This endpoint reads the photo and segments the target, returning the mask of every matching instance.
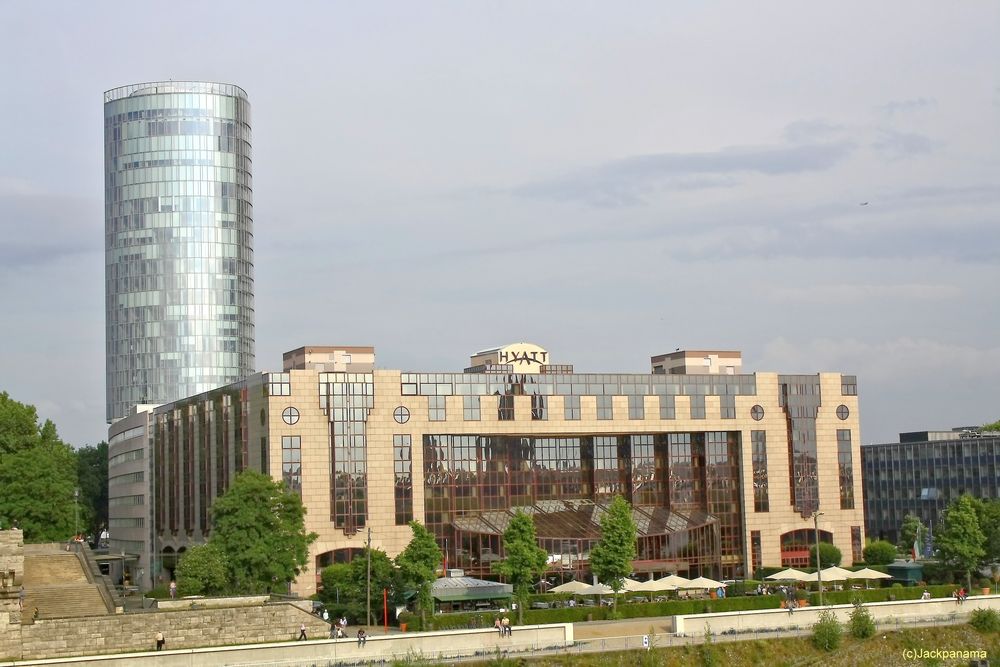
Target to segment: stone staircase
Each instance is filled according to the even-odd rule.
[[[39,618],[57,618],[108,615],[108,607],[99,589],[99,584],[92,583],[83,567],[81,560],[76,553],[48,550],[44,553],[26,553],[24,560],[24,573],[23,586],[25,594],[24,609],[24,619],[29,622],[37,608]]]

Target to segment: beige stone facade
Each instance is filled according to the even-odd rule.
[[[486,566],[496,549],[486,538],[469,548],[468,537],[449,523],[475,516],[493,521],[511,505],[544,508],[572,499],[562,492],[568,475],[583,478],[578,499],[598,517],[602,500],[619,491],[628,497],[644,483],[657,502],[641,508],[644,518],[701,516],[714,531],[715,560],[692,559],[695,541],[676,535],[682,547],[642,563],[643,572],[677,571],[688,557],[693,571],[728,578],[750,577],[757,566],[797,565],[813,535],[814,490],[818,490],[820,540],[835,542],[847,563],[860,558],[863,527],[856,379],[835,372],[793,377],[770,373],[730,376],[547,374],[412,373],[380,369],[364,373],[331,373],[319,368],[288,368],[282,373],[261,373],[227,387],[158,408],[154,411],[155,551],[169,555],[204,539],[209,505],[241,469],[261,470],[300,489],[307,510],[306,529],[320,536],[312,546],[309,572],[293,584],[296,593],[314,594],[319,568],[364,546],[371,529],[371,545],[395,556],[412,537],[406,521],[405,463],[411,465],[412,517],[434,529],[443,547],[450,535],[449,560],[456,566]],[[495,474],[510,477],[516,466],[531,479],[526,490],[502,483],[498,498],[487,499],[488,480],[457,489],[470,477],[489,478],[486,449],[512,446],[532,451],[500,464]],[[335,471],[350,467],[364,502],[345,513],[334,506],[335,487],[350,477]],[[480,460],[464,467],[456,461],[425,461],[425,452],[445,451],[442,441],[478,449]],[[535,461],[535,451],[553,442],[577,446],[577,467]],[[641,442],[652,443],[648,467],[642,470],[633,459]],[[561,476],[553,496],[541,494],[543,473]],[[593,452],[603,445],[615,461],[602,472]],[[358,417],[353,425],[335,426],[335,408]],[[442,524],[434,497],[453,494]],[[693,497],[679,505],[685,483],[682,474],[693,476]],[[338,428],[346,429],[354,450],[335,444]],[[766,509],[755,498],[755,485],[766,488]],[[408,436],[409,456],[400,461],[400,438]],[[805,429],[806,436],[789,447],[790,434]],[[576,565],[587,556],[587,541],[581,540]],[[680,460],[674,449],[687,446],[688,459]],[[289,442],[297,446],[299,462],[293,460]],[[713,460],[712,441],[723,454]],[[602,474],[613,478],[610,486],[599,481]],[[333,398],[340,390],[357,395]],[[799,390],[808,405],[795,402]],[[726,474],[712,461],[724,461]]]

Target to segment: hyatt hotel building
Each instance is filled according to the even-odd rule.
[[[306,529],[320,536],[311,546],[309,571],[291,586],[300,595],[315,593],[319,571],[328,564],[349,560],[371,536],[371,544],[395,557],[411,539],[411,519],[428,526],[447,555],[447,563],[473,576],[489,576],[492,562],[504,558],[502,533],[516,509],[533,514],[540,546],[548,552],[551,573],[565,578],[589,576],[589,551],[600,536],[600,519],[612,497],[622,494],[632,505],[638,533],[634,573],[641,578],[668,573],[724,579],[750,578],[760,566],[804,566],[814,537],[813,513],[818,512],[819,539],[837,544],[847,562],[862,560],[863,518],[856,377],[837,373],[794,375],[743,372],[739,351],[683,351],[652,357],[650,374],[574,374],[572,366],[552,363],[546,350],[524,342],[476,353],[464,372],[416,372],[376,369],[374,347],[304,347],[285,354],[282,372],[261,372],[220,388],[145,411],[150,453],[148,495],[153,581],[166,579],[179,553],[211,535],[211,504],[243,469],[262,471],[301,495],[307,510]]]

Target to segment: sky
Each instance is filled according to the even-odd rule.
[[[280,370],[282,352],[304,345],[375,345],[379,368],[457,372],[480,349],[516,341],[533,341],[579,372],[649,372],[649,356],[679,349],[740,349],[745,371],[838,372],[858,375],[862,442],[893,442],[899,432],[980,424],[1000,418],[1000,44],[1000,4],[993,2],[465,2],[173,2],[160,4],[0,1],[0,390],[39,409],[75,447],[105,440],[103,189],[103,92],[119,85],[169,79],[232,82],[248,91],[253,111],[257,369]]]

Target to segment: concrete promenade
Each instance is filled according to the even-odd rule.
[[[501,639],[492,629],[458,630],[422,633],[372,634],[365,647],[358,647],[355,639],[307,641],[125,654],[110,656],[10,662],[0,662],[0,667],[72,665],[79,667],[124,667],[137,664],[167,667],[213,667],[217,665],[266,665],[288,667],[379,662],[412,657],[430,661],[434,664],[452,664],[486,659],[497,654],[518,655],[571,654],[642,649],[645,635],[654,649],[705,642],[705,627],[711,628],[713,642],[770,639],[808,635],[819,611],[830,608],[844,621],[852,605],[834,605],[821,608],[806,608],[792,613],[782,610],[763,610],[677,617],[653,617],[613,621],[535,626],[515,626],[512,638]],[[976,608],[1000,608],[1000,595],[972,597],[960,605],[946,598],[866,604],[881,632],[924,626],[965,623]],[[684,633],[670,632],[679,622],[686,628]]]

